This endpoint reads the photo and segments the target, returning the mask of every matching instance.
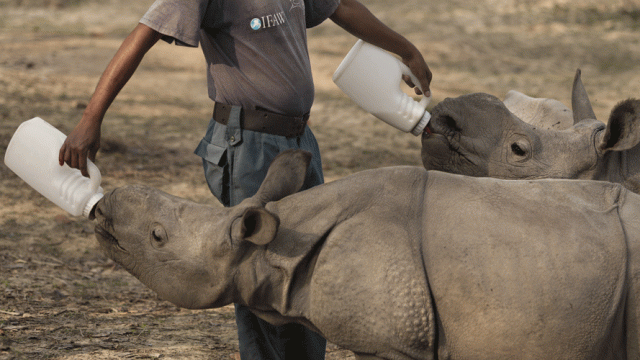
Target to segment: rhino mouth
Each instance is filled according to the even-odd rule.
[[[422,137],[425,138],[429,138],[434,132],[431,121],[430,121],[425,128],[422,134]]]
[[[452,117],[445,113],[436,112],[434,108],[431,119],[422,134],[423,147],[427,142],[432,143],[435,141],[438,145],[441,142],[447,143],[450,147],[455,140],[456,131],[460,131]]]
[[[127,251],[119,244],[118,240],[105,229],[100,226],[95,226],[95,232],[96,236],[101,244],[106,247],[114,248],[123,252]]]

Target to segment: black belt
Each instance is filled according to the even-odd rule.
[[[287,116],[260,110],[254,110],[242,108],[240,118],[240,122],[242,129],[264,133],[288,137],[294,137],[301,136],[304,132],[310,114],[298,117]],[[232,106],[230,105],[215,103],[213,115],[214,120],[220,124],[227,125]]]

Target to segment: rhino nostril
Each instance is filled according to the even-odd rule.
[[[104,218],[103,205],[100,203],[95,207],[94,212],[94,217],[97,217]]]
[[[458,127],[456,122],[455,119],[449,116],[445,116],[444,118],[444,122],[447,128],[456,132],[461,132],[461,129]]]

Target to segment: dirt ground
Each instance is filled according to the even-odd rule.
[[[0,168],[0,359],[230,359],[238,346],[232,307],[197,311],[181,309],[163,300],[101,254],[90,220],[72,217],[35,192],[2,164]],[[605,122],[614,103],[640,94],[640,0],[492,0],[406,1],[360,0],[385,22],[406,36],[421,49],[434,74],[432,105],[447,97],[482,91],[502,98],[512,88],[533,96],[555,98],[570,106],[570,87],[575,70],[580,67],[597,116]],[[68,134],[79,120],[100,75],[121,42],[153,0],[0,0],[0,157],[4,152],[13,133],[20,123],[38,115]],[[203,180],[200,159],[192,154],[209,120],[212,104],[207,98],[203,59],[199,50],[161,44],[153,48],[107,114],[103,129],[103,143],[97,162],[103,176],[103,186],[107,191],[123,184],[144,183],[181,197],[216,205]],[[330,80],[333,73],[356,39],[329,22],[309,31],[309,44],[317,90],[311,125],[319,141],[328,182],[363,169],[402,164],[420,165],[419,138],[397,131],[356,107]],[[352,353],[329,344],[327,359],[351,359]]]

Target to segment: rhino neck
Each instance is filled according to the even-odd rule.
[[[365,212],[383,208],[393,209],[400,208],[405,212],[420,211],[419,205],[425,186],[427,172],[421,167],[396,167],[384,170],[366,171],[314,188],[287,197],[279,201],[267,204],[266,208],[279,216],[281,222],[276,239],[267,246],[260,264],[256,269],[264,269],[263,274],[268,274],[270,281],[278,281],[276,286],[272,286],[268,294],[261,298],[255,297],[256,302],[253,307],[276,312],[283,318],[309,326],[304,319],[309,319],[311,294],[316,263],[326,244],[335,241],[349,241],[344,235],[332,236],[336,230],[340,231],[342,224]],[[269,299],[268,308],[261,306],[265,298]]]
[[[255,251],[251,256],[251,261],[242,260],[242,286],[238,286],[239,302],[245,304],[265,319],[273,323],[294,321],[310,326],[304,319],[308,318],[309,286],[316,260],[326,239],[336,225],[369,204],[370,195],[362,196],[361,191],[369,191],[371,187],[363,187],[352,193],[336,182],[324,185],[321,190],[314,188],[287,197],[279,201],[268,203],[265,208],[279,217],[281,221],[277,236],[270,244]]]
[[[604,154],[601,165],[593,178],[595,180],[602,180],[622,184],[628,189],[636,193],[640,193],[640,164],[636,160],[640,155],[640,146],[629,150],[623,151],[611,151]]]
[[[277,202],[267,204],[267,209],[277,214],[282,221],[276,239],[268,245],[265,260],[270,266],[277,269],[282,275],[282,286],[278,295],[279,303],[273,304],[276,311],[289,318],[308,318],[309,308],[309,295],[315,264],[325,242],[335,227],[343,221],[360,212],[370,205],[371,195],[371,186],[364,186],[354,191],[350,191],[348,181],[337,181],[318,188],[314,188],[287,197]]]
[[[234,277],[234,282],[236,285],[236,291],[235,302],[246,305],[254,309],[259,309],[265,311],[275,310],[282,301],[281,292],[281,288],[286,285],[286,273],[280,269],[270,265],[267,259],[267,252],[264,247],[251,246],[250,254],[243,257],[242,261],[238,265],[238,270]]]
[[[275,240],[265,247],[254,246],[250,253],[242,259],[238,266],[238,271],[234,277],[234,282],[236,286],[236,293],[234,302],[246,305],[255,313],[262,318],[276,325],[285,323],[296,322],[312,328],[312,324],[307,321],[308,284],[319,250],[323,243],[324,235],[303,234],[286,227],[281,227]]]
[[[636,193],[640,193],[640,164],[637,160],[640,156],[640,146],[636,146],[629,150],[621,152],[620,159],[621,164],[620,169],[620,175],[623,180],[622,183],[625,187]]]

